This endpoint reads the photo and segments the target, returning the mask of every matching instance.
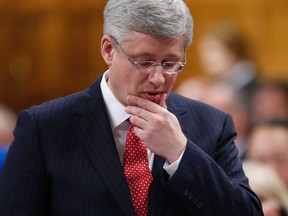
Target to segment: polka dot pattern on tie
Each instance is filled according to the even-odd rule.
[[[136,212],[137,216],[148,216],[148,197],[150,185],[153,179],[148,165],[147,148],[143,142],[134,134],[134,128],[132,125],[127,135],[126,142],[125,152],[124,157],[124,172],[128,182],[131,195],[132,199]]]

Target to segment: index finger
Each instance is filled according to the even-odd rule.
[[[128,106],[135,106],[146,110],[153,113],[157,113],[158,108],[159,110],[159,105],[153,102],[143,98],[136,96],[132,95],[128,95],[127,98]]]

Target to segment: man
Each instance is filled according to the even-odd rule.
[[[269,165],[275,169],[284,182],[288,188],[288,135],[288,121],[284,119],[267,119],[259,122],[253,126],[249,134],[247,154],[247,159],[255,160]]]
[[[243,172],[233,140],[236,136],[231,117],[213,108],[192,100],[170,93],[177,76],[186,64],[185,51],[192,39],[192,16],[182,0],[167,1],[159,0],[136,1],[132,0],[109,0],[105,8],[104,15],[104,34],[101,41],[101,52],[104,60],[109,68],[92,86],[82,92],[27,109],[20,114],[15,132],[15,140],[10,148],[1,178],[0,187],[0,215],[42,215],[70,215],[132,216],[136,214],[140,216],[149,214],[155,216],[195,215],[199,216],[224,215],[262,215],[261,206],[255,194],[249,189],[248,181]],[[145,153],[140,153],[146,157],[140,167],[147,172],[136,181],[145,181],[134,188],[127,170],[128,163],[138,158],[129,159],[124,148],[134,140],[138,142],[135,149],[144,143]],[[148,185],[149,194],[146,198],[141,188]],[[127,133],[134,137],[125,142]],[[135,131],[130,132],[131,124]],[[147,169],[142,167],[146,161]]]

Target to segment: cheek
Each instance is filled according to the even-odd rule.
[[[139,73],[139,72],[134,69],[135,68],[125,66],[119,67],[119,65],[118,64],[116,68],[116,64],[111,67],[110,66],[109,76],[109,80],[111,87],[109,88],[113,89],[113,92],[116,97],[121,103],[125,105],[127,103],[126,99],[128,95],[138,95],[138,92],[141,92],[142,86],[144,86],[147,81],[147,75]]]
[[[130,80],[129,72],[125,67],[120,64],[116,64],[116,62],[114,65],[113,63],[109,69],[108,78],[108,84],[110,88],[115,96],[122,104],[126,104],[126,94],[125,96],[128,86],[129,86],[131,81]]]
[[[169,94],[171,91],[176,81],[178,75],[175,75],[171,77],[165,77],[165,86],[164,88],[166,89],[166,93]]]

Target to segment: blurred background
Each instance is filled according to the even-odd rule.
[[[252,187],[261,199],[265,216],[288,216],[288,52],[288,0],[186,0],[194,18],[195,25],[193,43],[187,51],[187,66],[179,75],[174,90],[185,96],[203,101],[232,115],[238,136],[235,142],[239,152],[239,156],[245,163],[244,167]],[[0,171],[13,138],[13,132],[18,112],[27,107],[82,90],[92,84],[99,75],[104,72],[107,68],[100,54],[100,42],[102,34],[103,10],[107,0],[43,0],[39,1],[29,0],[0,0]]]
[[[106,0],[72,0],[68,1],[60,0],[44,0],[40,1],[26,0],[0,0],[0,103],[6,105],[16,113],[22,109],[32,105],[40,103],[53,98],[63,96],[81,90],[89,85],[107,68],[100,54],[100,41],[102,33],[103,10]],[[248,49],[251,58],[257,67],[260,76],[270,79],[288,80],[288,0],[193,0],[185,1],[190,8],[195,21],[194,36],[194,42],[187,52],[188,65],[180,75],[175,86],[176,89],[182,81],[194,76],[204,74],[196,47],[200,39],[206,31],[217,23],[228,22],[236,27],[242,34]]]

